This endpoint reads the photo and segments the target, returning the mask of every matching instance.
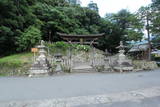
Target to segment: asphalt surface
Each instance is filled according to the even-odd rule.
[[[49,77],[34,78],[22,77],[0,77],[0,103],[2,102],[21,101],[42,100],[50,99],[65,98],[80,96],[84,96],[99,95],[117,93],[125,92],[134,90],[150,88],[155,87],[160,87],[160,69],[157,69],[159,70],[140,72],[120,73],[83,73],[75,74],[57,75]],[[101,104],[88,105],[78,106],[81,107],[117,107],[116,105],[121,105],[119,106],[118,107],[131,107],[133,106],[123,106],[125,105],[132,104],[133,102],[128,101],[126,102],[118,102],[111,105]],[[160,97],[155,96],[157,97],[151,98],[147,98],[142,101],[142,103],[135,103],[132,105],[136,104],[133,107],[149,107],[144,105],[142,106],[143,102],[150,102],[149,104],[154,105],[152,104],[157,104],[157,105],[153,107],[160,107],[159,103],[160,99]]]
[[[105,103],[103,104],[96,104],[92,105],[94,104],[89,105],[85,105],[77,106],[75,107],[160,107],[160,97],[155,97],[151,98],[147,98],[140,101],[135,101],[137,102],[133,101],[129,101],[121,102],[106,104]]]

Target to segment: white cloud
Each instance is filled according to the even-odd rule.
[[[122,9],[127,9],[132,12],[134,12],[140,8],[141,6],[145,6],[149,4],[150,2],[151,4],[151,0],[92,0],[93,2],[97,3],[99,10],[99,12],[102,17],[107,13],[115,13]],[[82,6],[87,6],[87,5],[91,0],[81,0],[82,4]]]

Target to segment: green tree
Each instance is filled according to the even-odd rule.
[[[138,20],[136,16],[127,11],[121,11],[116,14],[111,14],[109,18],[104,19],[99,16],[98,12],[92,10],[87,7],[81,7],[78,5],[71,5],[65,0],[0,0],[0,19],[1,17],[0,24],[0,51],[2,54],[6,53],[10,53],[20,51],[25,51],[29,49],[33,46],[41,39],[48,41],[54,42],[62,40],[57,34],[57,32],[72,34],[92,34],[103,33],[105,32],[107,36],[99,41],[99,48],[103,50],[107,48],[115,52],[115,47],[118,45],[120,40],[141,40],[141,27]]]
[[[0,29],[0,51],[1,55],[0,56],[2,56],[4,54],[9,54],[10,53],[9,50],[12,50],[13,52],[13,47],[12,46],[14,43],[13,44],[14,40],[14,33],[10,28],[5,26],[1,26]]]
[[[34,14],[36,14],[37,18],[43,22],[42,29],[41,28],[43,35],[43,39],[49,41],[57,41],[61,40],[57,34],[57,32],[69,33],[76,34],[84,34],[95,33],[99,33],[98,29],[100,17],[97,12],[91,10],[87,8],[83,8],[79,6],[72,6],[72,5],[68,7],[54,7],[45,3],[38,3],[33,7],[34,11]]]
[[[99,31],[101,32],[99,33],[105,33],[105,36],[103,38],[99,39],[98,49],[99,48],[103,50],[107,49],[108,51],[112,53],[116,53],[118,51],[116,50],[118,49],[114,48],[118,46],[121,39],[121,36],[118,35],[122,32],[121,31],[118,26],[114,23],[113,23],[109,20],[105,18],[106,19],[101,19],[100,27]]]
[[[160,1],[158,0],[152,0],[151,9],[152,7],[152,24],[153,28],[152,26],[151,30],[154,36],[155,34],[155,37],[160,37]]]
[[[147,32],[148,39],[147,37],[149,47],[148,60],[151,60],[151,38],[150,40],[151,36],[150,38],[151,27],[152,19],[153,13],[152,15],[151,7],[149,6],[145,6],[147,7],[141,7],[138,12],[139,15],[141,19],[145,26],[145,29]]]
[[[135,15],[137,14],[133,14],[128,11],[123,9],[117,13],[112,13],[106,14],[106,15],[105,19],[101,19],[101,21],[99,27],[99,32],[104,33],[105,33],[106,36],[103,38],[99,40],[99,48],[103,49],[108,49],[109,52],[114,53],[118,51],[116,50],[118,49],[114,48],[118,46],[120,41],[124,41],[125,44],[127,40],[128,41],[134,40],[135,41],[141,40],[143,36],[143,32],[142,31],[143,25],[140,21],[140,19]]]
[[[21,34],[24,30],[26,28],[31,25],[35,23],[36,16],[32,14],[31,4],[32,5],[34,4],[33,0],[32,2],[29,0],[0,0],[0,20],[0,39],[0,51],[3,55],[16,52],[16,48],[17,48],[15,41],[16,41],[15,38]]]
[[[49,5],[47,6],[51,6],[58,7],[56,6],[60,7],[69,6],[69,4],[64,0],[37,0],[36,4],[37,3],[41,3]]]
[[[121,31],[119,35],[120,37],[121,35],[121,40],[128,41],[135,40],[133,41],[141,40],[143,35],[142,31],[143,25],[140,21],[140,20],[136,15],[131,13],[128,11],[124,9],[122,9],[122,10],[117,13],[118,14],[113,14],[111,18],[112,23],[114,23],[119,27]]]
[[[28,50],[32,47],[34,47],[38,42],[39,44],[39,42],[41,39],[41,31],[34,26],[29,26],[22,34],[21,36],[17,37],[17,42],[16,43],[18,46],[18,51],[24,51]]]

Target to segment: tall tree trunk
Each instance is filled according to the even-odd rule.
[[[151,47],[150,34],[149,21],[149,17],[148,12],[146,18],[147,16],[146,20],[147,18],[147,30],[148,42],[149,49],[148,50],[148,59],[150,62],[151,58]]]
[[[51,31],[49,31],[49,37],[48,40],[49,38],[49,43],[51,43]]]

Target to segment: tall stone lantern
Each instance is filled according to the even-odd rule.
[[[29,77],[36,76],[44,76],[49,75],[49,74],[51,71],[51,67],[48,60],[47,60],[45,48],[44,42],[45,41],[41,40],[41,44],[37,46],[37,47],[39,51],[39,56],[38,56],[33,64],[29,70]]]
[[[120,50],[119,51],[118,63],[121,64],[126,60],[126,57],[124,53],[125,53],[124,47],[125,48],[127,47],[125,46],[124,46],[122,41],[120,41],[120,46],[116,47]]]
[[[132,60],[128,59],[125,55],[124,53],[125,53],[124,47],[125,48],[127,47],[125,46],[124,46],[122,41],[120,41],[120,44],[117,48],[119,49],[119,53],[118,60],[117,59],[118,64],[116,65],[114,65],[114,69],[120,71],[120,72],[127,71],[132,71],[133,69]]]

